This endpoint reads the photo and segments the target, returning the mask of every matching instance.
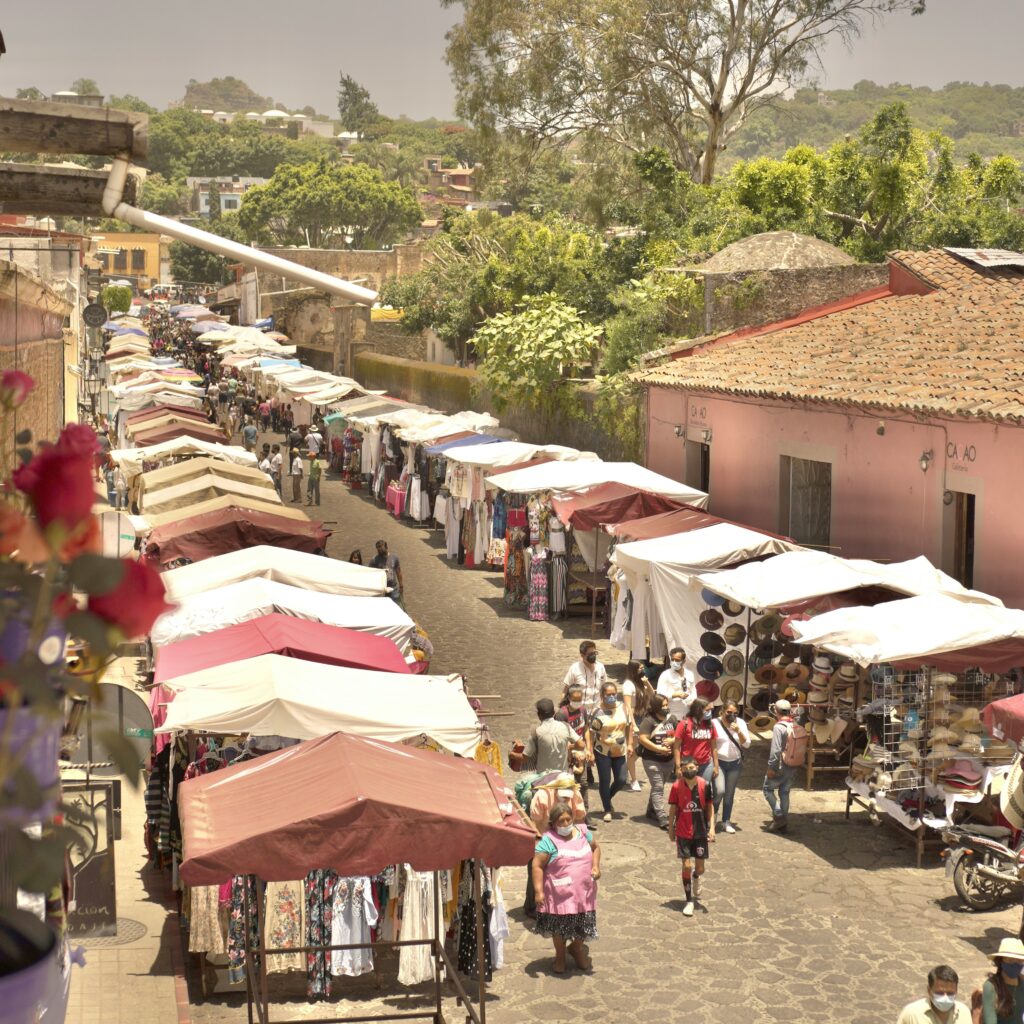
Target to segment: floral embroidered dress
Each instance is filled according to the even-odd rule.
[[[266,940],[269,948],[292,948],[305,946],[305,903],[303,881],[272,882],[267,884],[265,901],[266,909]],[[305,959],[302,953],[268,954],[267,969],[270,973],[305,969]]]

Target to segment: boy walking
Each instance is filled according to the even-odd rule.
[[[682,862],[682,877],[685,899],[683,915],[691,918],[694,913],[694,903],[702,898],[702,879],[709,854],[709,844],[715,841],[715,823],[713,802],[710,789],[704,779],[700,777],[696,759],[691,755],[684,755],[681,760],[681,777],[672,785],[669,796],[669,833],[677,849],[677,853]]]
[[[314,455],[310,460],[309,473],[307,481],[307,505],[320,505],[320,488],[322,468],[318,458]]]

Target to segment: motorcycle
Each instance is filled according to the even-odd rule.
[[[942,838],[949,848],[943,852],[946,862],[946,876],[952,880],[955,891],[966,906],[975,911],[990,910],[1002,901],[1011,899],[1022,900],[1024,892],[1024,832],[1014,846],[1007,845],[1012,836],[1011,830],[1006,827],[971,824],[949,827],[943,830]]]

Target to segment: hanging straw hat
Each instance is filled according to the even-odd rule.
[[[720,629],[724,622],[724,617],[718,609],[714,608],[709,608],[699,615],[700,624],[707,630],[715,631]]]
[[[727,598],[721,606],[723,613],[731,617],[735,617],[743,613],[746,607],[733,600]]]
[[[826,675],[831,675],[833,668],[831,661],[827,655],[820,653],[815,657],[812,667],[814,672]]]
[[[761,731],[775,724],[775,718],[771,715],[764,712],[755,715],[748,721],[748,728],[752,731]]]
[[[980,710],[976,707],[970,706],[963,709],[959,716],[955,721],[956,726],[960,729],[967,732],[979,734],[983,732],[983,726],[980,714]]]
[[[721,701],[725,704],[730,702],[741,703],[743,698],[743,685],[741,680],[734,678],[721,680],[719,684]]]
[[[742,643],[746,638],[746,629],[742,624],[736,622],[728,624],[724,631],[724,637],[727,643],[731,646],[737,646]]]
[[[850,662],[844,662],[840,667],[836,675],[838,679],[846,683],[857,683],[860,679],[860,671],[854,663]]]
[[[784,673],[784,681],[789,685],[803,689],[807,688],[810,671],[808,667],[795,662],[786,666]]]
[[[778,666],[773,664],[766,664],[757,669],[755,673],[755,678],[762,684],[768,686],[781,686],[784,682],[784,670]]]
[[[743,653],[735,649],[724,654],[721,659],[724,671],[728,674],[734,676],[742,674],[744,670],[745,662]]]

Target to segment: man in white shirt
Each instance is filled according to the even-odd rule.
[[[283,463],[284,459],[279,445],[275,444],[272,449],[272,453],[270,460],[271,477],[274,482],[279,497],[283,497],[282,492],[282,477]]]
[[[586,640],[579,645],[580,658],[569,667],[563,682],[563,695],[572,684],[579,685],[583,691],[583,706],[588,716],[598,709],[602,684],[607,680],[607,673],[604,665],[598,661],[596,644],[592,641]]]
[[[964,1003],[957,1001],[958,985],[958,976],[956,971],[948,965],[938,965],[929,972],[927,979],[927,996],[905,1006],[898,1016],[897,1024],[970,1024],[971,1012]]]
[[[309,431],[306,436],[307,452],[309,458],[313,458],[319,456],[323,443],[323,438],[318,429],[314,426]]]
[[[670,652],[670,665],[659,677],[656,692],[669,700],[669,714],[680,721],[684,719],[695,696],[695,679],[692,672],[685,668],[686,654],[682,647],[673,647]]]

